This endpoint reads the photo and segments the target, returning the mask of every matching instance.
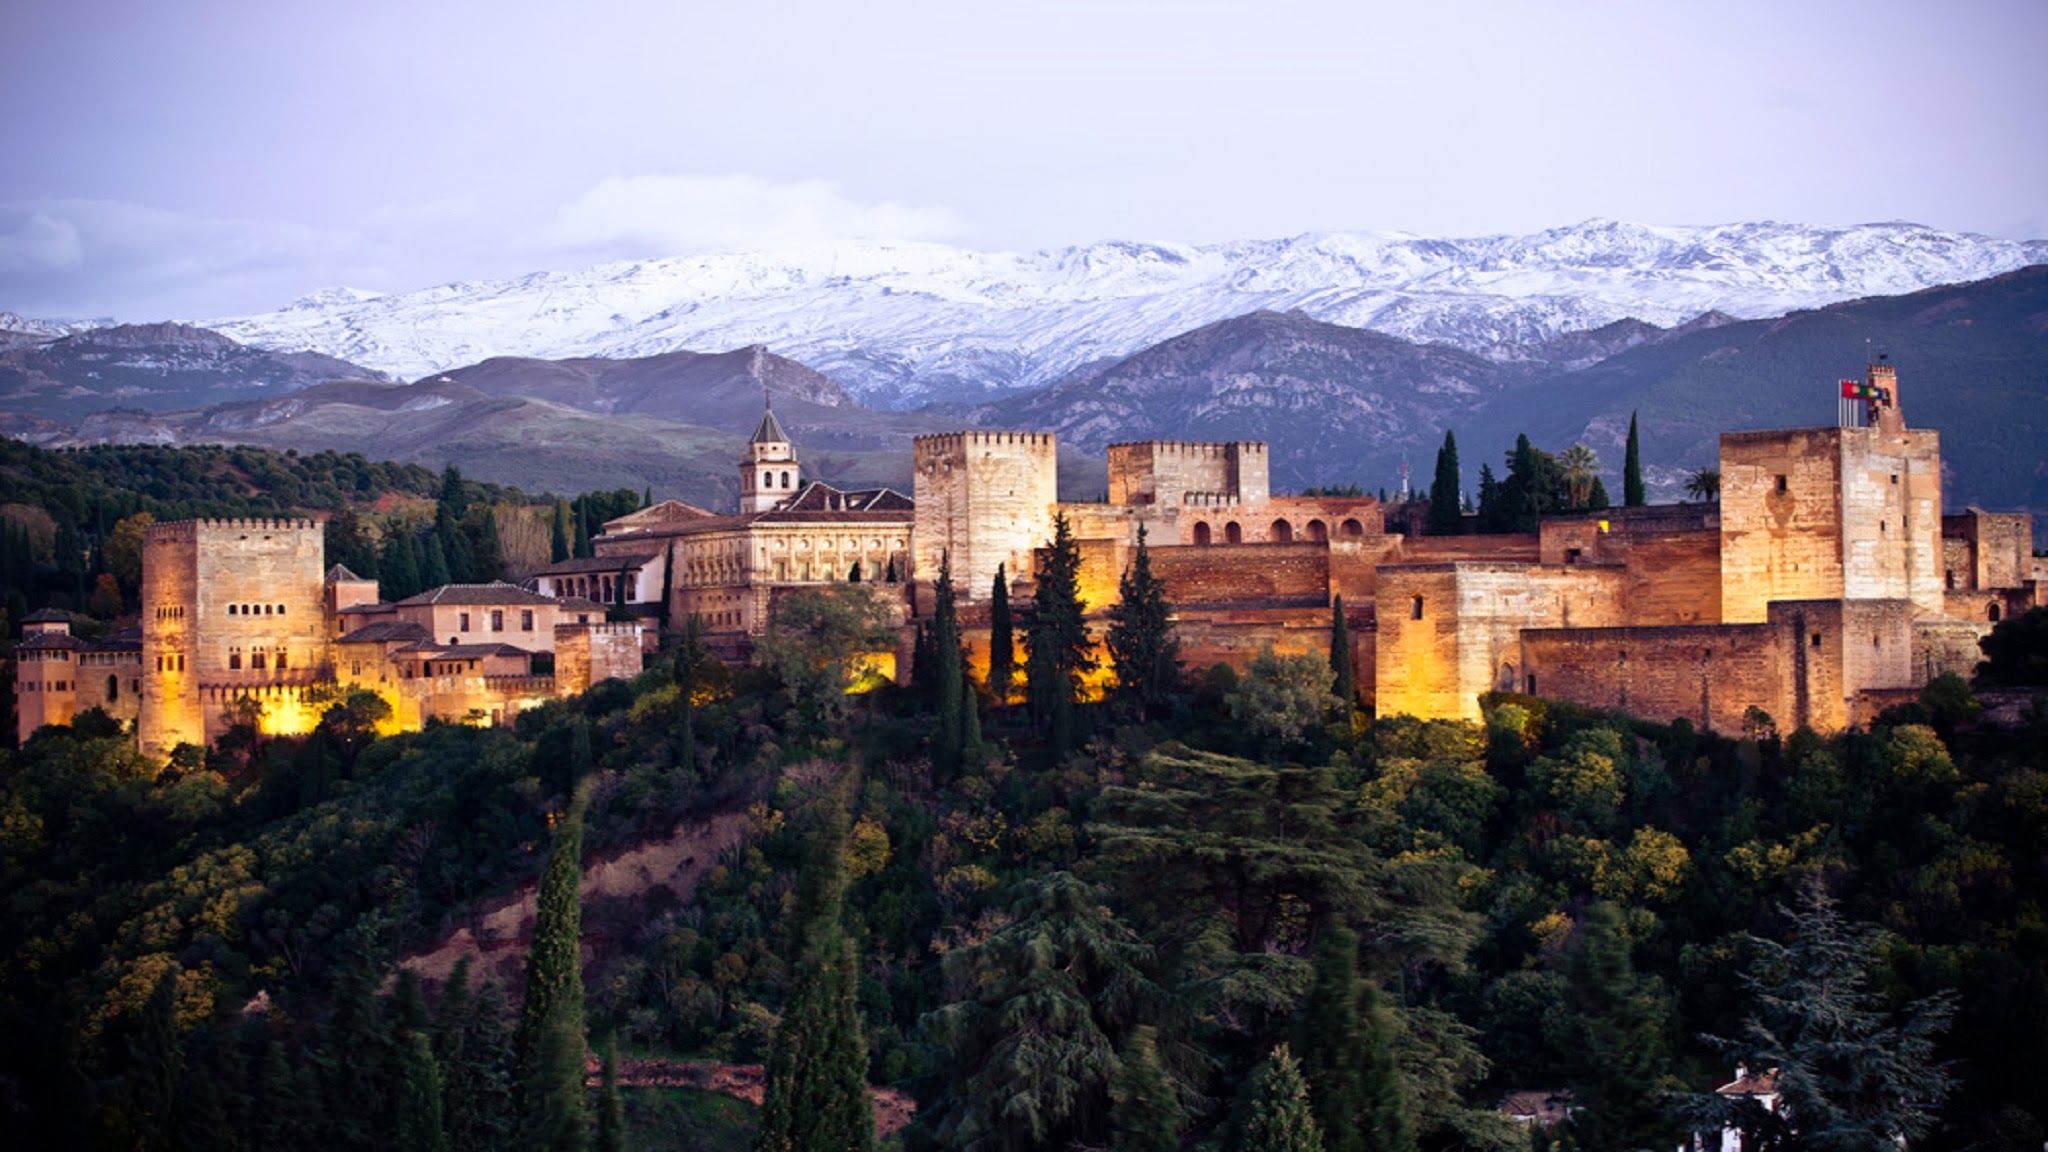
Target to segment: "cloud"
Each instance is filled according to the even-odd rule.
[[[625,258],[659,257],[713,249],[800,247],[836,239],[936,239],[958,235],[961,225],[947,209],[852,199],[827,180],[772,182],[744,175],[651,174],[603,181],[564,204],[514,204],[480,194],[380,206],[344,226],[322,227],[291,221],[209,216],[120,201],[72,199],[0,204],[0,308],[41,317],[113,317],[126,320],[191,319],[269,311],[317,289],[343,286],[398,292],[460,280],[504,277]]]
[[[613,253],[622,256],[660,256],[711,249],[788,249],[841,239],[932,240],[956,237],[963,230],[960,222],[948,209],[852,199],[830,181],[771,182],[747,175],[651,174],[605,180],[558,210],[550,226],[535,238],[540,247]]]

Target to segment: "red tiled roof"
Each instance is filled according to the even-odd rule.
[[[450,605],[455,606],[546,605],[554,603],[554,599],[502,582],[483,584],[447,584],[396,602],[398,606]]]

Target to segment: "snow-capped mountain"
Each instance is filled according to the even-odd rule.
[[[934,401],[983,399],[1044,384],[1195,328],[1256,311],[1284,311],[1511,361],[1546,341],[1629,317],[1670,326],[1710,311],[1757,319],[1843,300],[1977,279],[2048,260],[2048,241],[2013,242],[1898,222],[1823,229],[1771,222],[1704,227],[1657,227],[1598,220],[1526,236],[1441,239],[1398,233],[1329,233],[1201,246],[1110,243],[1028,254],[975,251],[934,244],[845,243],[802,253],[718,253],[622,263],[384,295],[351,289],[326,289],[274,313],[205,323],[243,342],[272,350],[312,350],[412,378],[493,357],[628,357],[686,350],[713,352],[759,343],[829,374],[868,405],[900,409]]]

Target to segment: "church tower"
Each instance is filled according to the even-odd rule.
[[[764,413],[748,444],[747,451],[740,464],[741,481],[740,512],[746,514],[770,511],[782,501],[795,495],[800,489],[799,466],[791,445],[769,402],[764,388]]]

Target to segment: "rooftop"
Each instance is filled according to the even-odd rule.
[[[659,552],[615,554],[563,560],[532,574],[536,576],[569,575],[587,573],[599,573],[608,574],[641,567],[655,559]]]
[[[396,602],[398,607],[440,605],[463,606],[473,605],[494,606],[510,605],[537,606],[555,604],[554,599],[500,581],[483,584],[447,584]]]
[[[398,621],[381,621],[366,625],[345,634],[337,639],[336,643],[344,644],[363,643],[417,642],[431,639],[431,635],[421,626],[415,623]]]

